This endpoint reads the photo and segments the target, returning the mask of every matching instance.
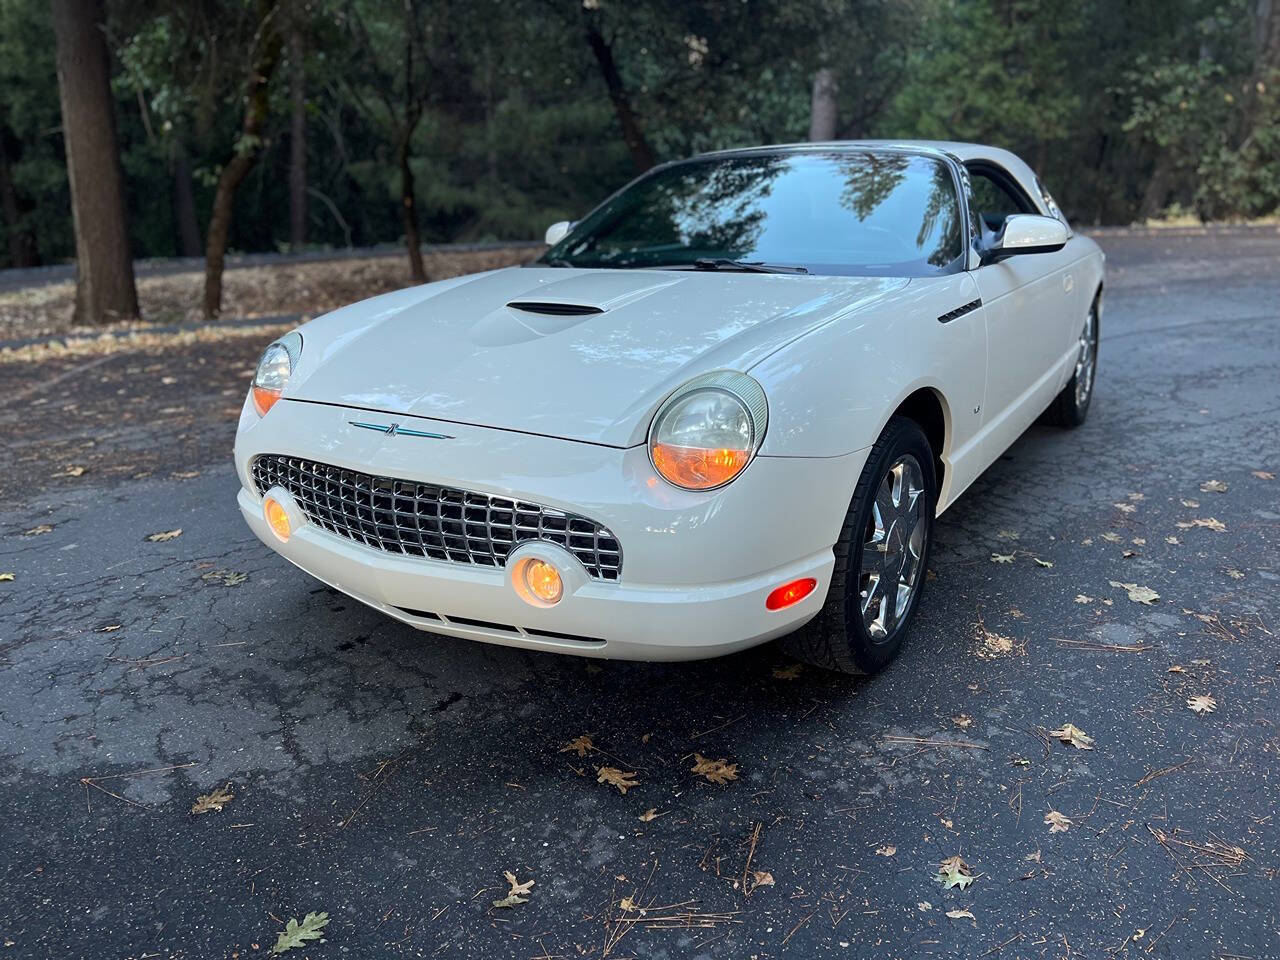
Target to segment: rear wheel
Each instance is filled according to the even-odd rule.
[[[1099,327],[1099,295],[1092,304],[1079,336],[1076,366],[1071,379],[1042,415],[1041,421],[1050,425],[1072,428],[1082,425],[1085,421],[1092,398],[1097,366]]]
[[[886,666],[899,653],[921,595],[932,536],[937,490],[934,454],[921,428],[912,420],[894,416],[869,454],[834,550],[835,564],[825,605],[814,620],[782,641],[785,649],[798,658],[818,666],[849,673],[872,673]]]

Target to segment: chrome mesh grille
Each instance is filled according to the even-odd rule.
[[[366,474],[304,459],[277,455],[258,455],[251,463],[251,473],[260,496],[276,485],[290,492],[311,522],[340,536],[389,553],[493,567],[503,567],[510,551],[523,541],[544,540],[559,544],[579,559],[593,579],[617,582],[621,568],[621,546],[609,530],[587,518],[533,503],[424,483]]]

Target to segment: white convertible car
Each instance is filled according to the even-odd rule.
[[[961,143],[853,142],[735,149],[660,166],[631,183],[580,221],[548,229],[549,250],[536,263],[427,284],[377,297],[314,319],[266,348],[240,418],[235,453],[242,513],[259,538],[298,567],[368,605],[422,630],[539,650],[612,658],[670,660],[721,655],[785,635],[792,653],[817,664],[854,673],[879,670],[899,651],[923,590],[935,520],[1037,417],[1068,427],[1085,421],[1094,383],[1105,258],[1093,241],[1075,234],[1031,168],[1005,150]]]

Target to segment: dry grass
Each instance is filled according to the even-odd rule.
[[[362,299],[411,285],[406,258],[383,256],[230,269],[224,276],[223,316],[230,318],[257,318],[284,315],[313,316]],[[70,326],[75,296],[75,282],[67,281],[0,294],[0,340],[52,333],[87,333]],[[201,321],[204,273],[193,271],[166,275],[139,277],[136,285],[144,324],[166,324]],[[537,255],[536,249],[518,247],[481,251],[427,253],[424,258],[429,279],[436,280],[527,262]]]

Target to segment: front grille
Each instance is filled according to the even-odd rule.
[[[252,477],[260,495],[277,485],[289,492],[312,523],[339,535],[389,553],[493,567],[503,567],[510,552],[523,541],[543,540],[559,544],[579,559],[593,579],[617,582],[621,572],[621,545],[610,531],[590,519],[537,504],[446,487],[366,474],[308,460],[278,455],[259,455],[251,462]]]

